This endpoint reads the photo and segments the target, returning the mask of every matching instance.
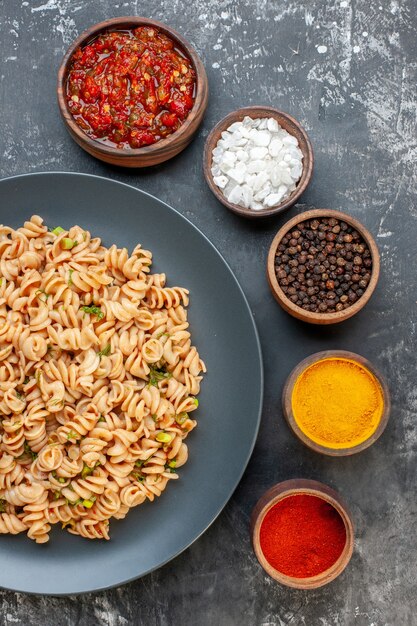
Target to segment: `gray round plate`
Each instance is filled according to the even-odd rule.
[[[236,279],[224,260],[205,236],[179,213],[156,198],[134,188],[105,178],[73,173],[45,173],[19,176],[0,181],[0,222],[16,228],[33,214],[41,215],[49,227],[79,224],[102,238],[106,245],[114,244],[131,249],[138,241],[154,255],[153,271],[167,273],[168,285],[180,285],[190,289],[189,318],[193,339],[209,370],[203,382],[197,418],[199,426],[189,436],[189,461],[180,471],[180,479],[169,485],[160,498],[132,510],[124,520],[110,522],[111,541],[91,541],[74,536],[55,527],[48,544],[37,545],[23,534],[16,536],[0,536],[0,586],[24,592],[56,595],[81,593],[115,586],[150,572],[172,559],[199,537],[215,519],[230,498],[240,479],[251,455],[259,427],[263,390],[263,373],[260,346],[254,321],[245,297]]]

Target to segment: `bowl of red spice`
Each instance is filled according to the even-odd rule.
[[[305,479],[293,479],[276,484],[260,498],[253,511],[251,521],[252,544],[258,560],[263,568],[273,579],[286,586],[301,589],[314,589],[329,583],[342,573],[351,559],[354,545],[354,531],[352,518],[346,505],[337,493],[329,487],[317,481]]]
[[[85,150],[102,161],[125,167],[143,167],[158,164],[175,156],[189,144],[202,121],[208,102],[208,82],[203,64],[194,48],[176,31],[155,20],[133,16],[109,19],[93,26],[82,33],[66,52],[58,73],[57,95],[59,108],[66,126],[74,140]]]
[[[332,324],[341,322],[355,315],[367,304],[377,285],[380,269],[380,260],[378,248],[369,230],[357,220],[344,212],[327,209],[314,209],[300,214],[291,219],[282,226],[271,243],[267,261],[267,277],[273,295],[282,308],[291,315],[303,321],[315,324]]]

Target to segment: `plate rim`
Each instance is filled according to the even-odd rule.
[[[155,200],[164,205],[169,210],[175,213],[203,237],[206,242],[218,255],[227,269],[238,289],[246,307],[254,334],[259,364],[260,383],[259,403],[256,421],[256,425],[248,453],[238,477],[232,487],[222,499],[216,513],[193,538],[184,545],[180,546],[178,550],[168,558],[157,565],[135,576],[130,576],[112,584],[95,587],[80,591],[51,592],[31,591],[19,588],[0,586],[0,589],[35,596],[47,596],[54,597],[79,596],[91,593],[96,593],[124,585],[148,575],[164,566],[175,559],[197,541],[210,527],[218,518],[230,500],[240,483],[247,468],[255,447],[259,432],[263,408],[264,390],[264,370],[262,350],[258,331],[253,313],[243,289],[229,264],[217,248],[203,232],[185,216],[165,201],[142,189],[131,184],[119,181],[109,177],[81,172],[53,170],[55,171],[29,172],[0,178],[0,186],[4,183],[32,177],[55,176],[81,177],[109,182],[125,187]]]

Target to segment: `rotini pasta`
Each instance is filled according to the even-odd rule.
[[[49,231],[40,216],[34,216],[18,230],[0,225],[0,534],[25,533],[37,543],[47,543],[51,526],[59,523],[71,533],[90,539],[109,539],[109,519],[123,519],[131,508],[160,496],[170,480],[178,478],[177,469],[187,461],[188,449],[184,440],[197,423],[190,415],[198,406],[197,394],[206,368],[191,340],[186,309],[190,293],[182,287],[166,287],[166,274],[151,274],[152,254],[137,245],[131,253],[114,245],[108,248],[77,225],[65,231],[61,226]]]

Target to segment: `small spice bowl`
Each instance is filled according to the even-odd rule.
[[[370,232],[357,220],[344,212],[328,209],[313,209],[299,214],[285,223],[276,234],[270,246],[267,261],[267,277],[272,292],[276,300],[285,311],[294,317],[308,323],[323,325],[339,323],[351,317],[357,313],[367,304],[375,289],[378,281],[380,270],[380,260],[378,248]],[[372,261],[371,276],[364,293],[353,304],[342,310],[328,313],[317,311],[309,311],[292,302],[279,285],[275,269],[275,258],[280,245],[284,237],[293,229],[306,220],[320,219],[321,218],[333,218],[339,221],[344,222],[357,231],[369,250]]]
[[[218,200],[230,210],[241,216],[254,219],[268,217],[283,212],[297,202],[307,187],[312,177],[314,159],[312,145],[306,132],[296,119],[290,115],[272,107],[264,106],[252,106],[243,108],[230,113],[213,128],[208,137],[205,144],[203,163],[204,174],[209,187]],[[257,211],[229,202],[221,190],[214,182],[212,172],[212,152],[220,138],[223,131],[227,130],[233,123],[242,121],[247,116],[254,118],[274,118],[282,128],[297,139],[299,147],[303,155],[303,167],[301,177],[295,189],[290,196],[277,205]]]
[[[253,548],[259,562],[268,575],[280,583],[289,587],[300,589],[316,589],[329,583],[342,573],[350,561],[354,546],[354,528],[352,518],[347,506],[336,492],[326,485],[317,481],[306,479],[292,479],[277,484],[267,491],[260,499],[253,510],[251,518],[251,534]],[[334,508],[343,523],[345,534],[345,542],[338,558],[325,570],[314,576],[308,577],[297,577],[284,574],[273,567],[266,558],[261,546],[261,529],[267,514],[272,508],[286,498],[299,495],[315,496]]]
[[[208,81],[204,66],[195,49],[177,32],[163,23],[143,17],[130,16],[109,19],[101,22],[84,31],[73,43],[66,52],[58,72],[57,96],[60,112],[69,133],[79,146],[95,157],[105,162],[120,166],[134,168],[153,166],[161,163],[175,156],[187,147],[196,133],[202,121],[208,102]],[[85,46],[105,31],[114,31],[140,27],[147,26],[153,27],[169,37],[175,42],[177,48],[190,60],[196,75],[196,87],[194,104],[184,122],[175,132],[153,144],[137,148],[125,149],[106,145],[89,136],[78,126],[67,105],[66,88],[68,75],[72,58],[76,50]]]
[[[382,434],[388,422],[391,406],[389,390],[385,379],[372,363],[365,358],[353,352],[340,350],[329,350],[316,353],[301,361],[293,370],[286,381],[283,391],[282,400],[283,412],[289,426],[298,439],[312,450],[332,457],[349,456],[360,452],[371,446]],[[320,443],[308,435],[299,424],[294,414],[293,401],[295,387],[301,376],[317,363],[323,362],[330,359],[340,359],[344,362],[358,364],[362,376],[370,374],[370,380],[375,382],[378,386],[376,390],[381,400],[381,407],[378,407],[378,417],[374,420],[376,424],[372,425],[372,415],[369,415],[370,425],[369,436],[362,435],[360,443],[346,447],[336,447]],[[330,390],[328,394],[329,402],[332,402]],[[337,396],[337,387],[333,393]],[[316,431],[316,439],[320,437]],[[352,411],[351,415],[353,420],[354,416]],[[324,418],[320,421],[324,423]]]

